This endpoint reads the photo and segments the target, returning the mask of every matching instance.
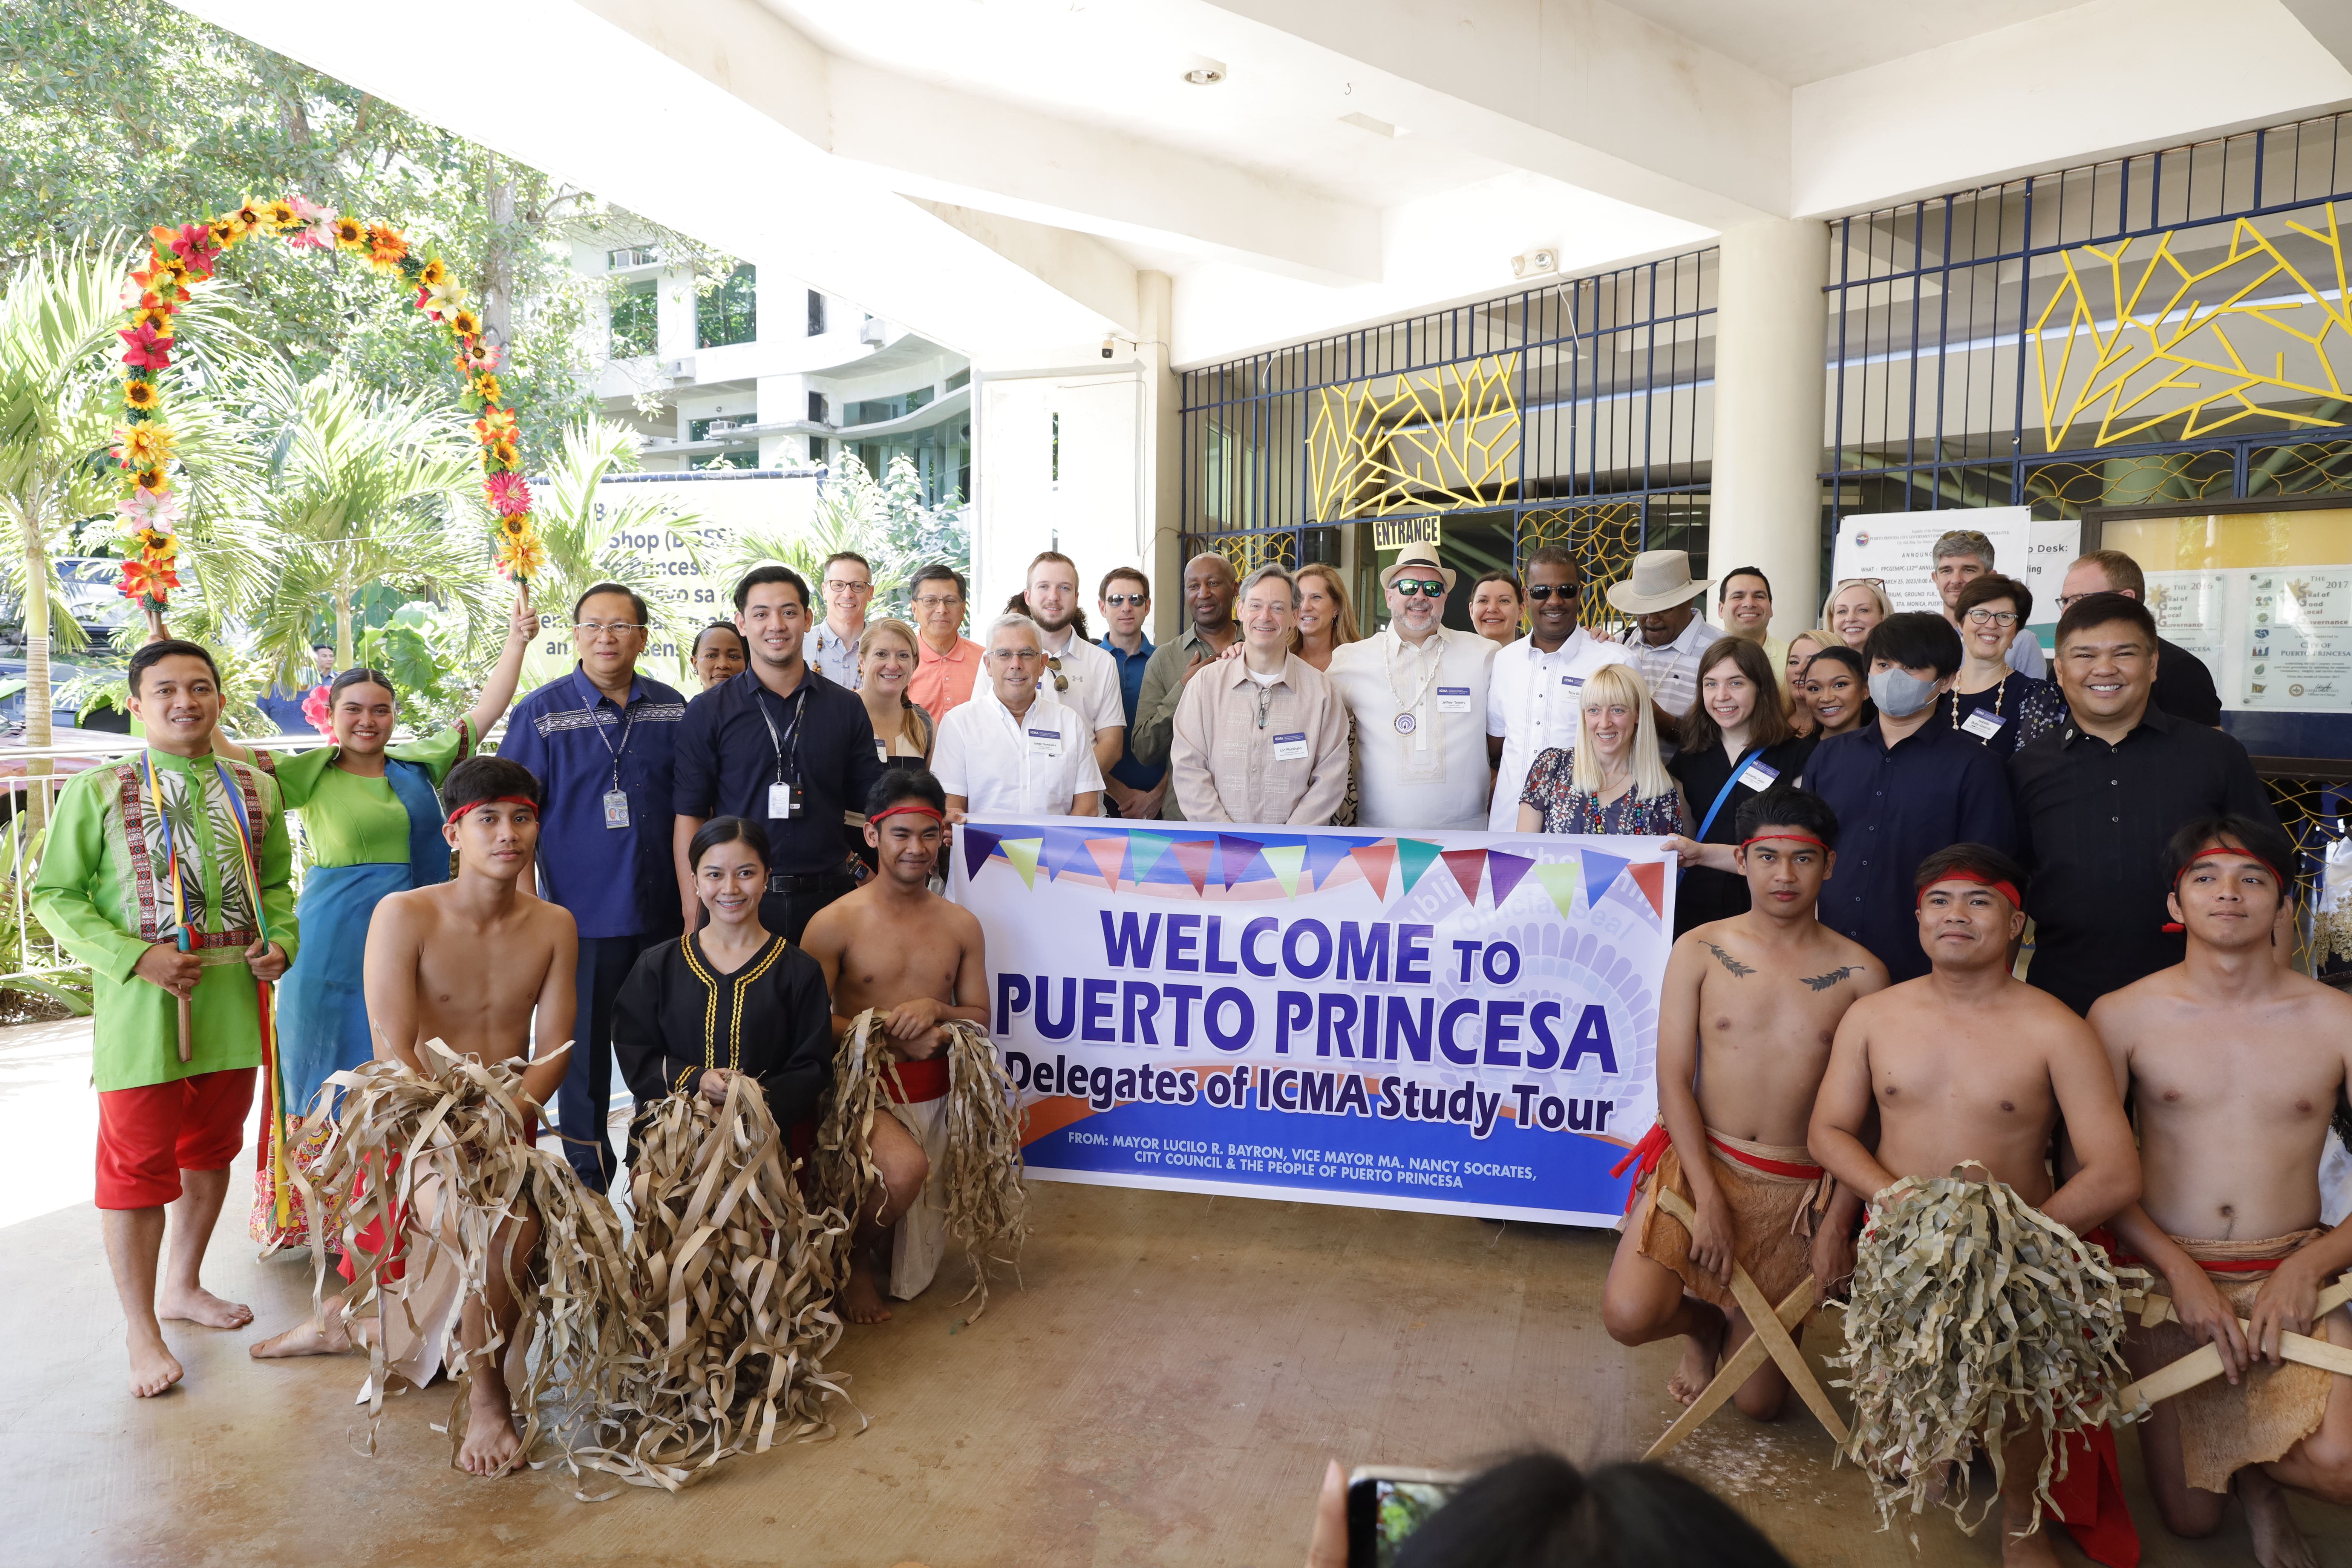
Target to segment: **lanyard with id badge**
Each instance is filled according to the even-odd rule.
[[[772,819],[793,819],[806,810],[803,785],[786,781],[786,746],[790,743],[793,778],[797,780],[799,743],[811,678],[804,673],[786,730],[780,736],[767,710],[763,689],[754,694],[754,701],[770,733],[775,759],[775,776],[768,790],[767,816]]]
[[[605,732],[600,716],[593,706],[583,709],[599,738],[606,745],[611,763],[610,786],[602,798],[604,824],[607,830],[627,829],[631,825],[630,804],[618,774],[618,761],[625,752],[635,712],[625,707],[618,747]]]

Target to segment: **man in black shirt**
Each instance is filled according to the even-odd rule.
[[[706,820],[718,815],[738,816],[763,824],[772,849],[769,890],[761,906],[761,925],[797,944],[811,916],[855,886],[843,831],[844,811],[862,802],[881,770],[870,721],[860,698],[804,664],[802,649],[809,623],[807,584],[789,567],[755,566],[735,588],[736,621],[750,648],[746,670],[695,698],[688,705],[673,757],[674,845],[682,907],[689,931],[701,923],[687,848]]]
[[[2209,668],[2194,653],[2158,637],[2153,700],[2156,708],[2197,724],[2218,728],[2221,721],[2221,700]],[[2099,593],[2117,593],[2145,605],[2147,598],[2145,577],[2134,558],[2120,551],[2100,550],[2079,558],[2068,571],[2056,603],[2063,614],[2077,601]]]
[[[2229,814],[2275,823],[2269,797],[2239,742],[2168,712],[2152,701],[2158,640],[2153,618],[2138,599],[2102,593],[2075,601],[2058,624],[2056,673],[2070,709],[2070,721],[2021,747],[2008,762],[2032,879],[2027,910],[2038,926],[2028,980],[2082,1015],[2101,996],[2182,961],[2183,937],[2168,931],[2166,843],[2184,821]]]

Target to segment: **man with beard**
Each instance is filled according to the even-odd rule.
[[[1126,751],[1126,716],[1118,668],[1109,654],[1089,640],[1075,562],[1057,552],[1038,553],[1028,568],[1025,590],[1008,600],[1006,611],[1028,616],[1039,626],[1045,665],[1038,678],[1041,691],[1050,686],[1058,701],[1076,711],[1091,731],[1097,768],[1107,776]]]

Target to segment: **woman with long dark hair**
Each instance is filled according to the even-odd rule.
[[[1727,636],[1713,643],[1701,657],[1698,698],[1682,725],[1683,746],[1669,764],[1696,826],[1688,837],[1673,841],[1684,863],[1675,900],[1675,933],[1745,912],[1750,906],[1748,888],[1731,858],[1738,838],[1734,826],[1740,806],[1781,782],[1792,785],[1815,743],[1811,736],[1796,736],[1781,706],[1770,658],[1759,644]]]

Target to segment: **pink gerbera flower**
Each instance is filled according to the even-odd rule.
[[[491,474],[487,480],[486,489],[488,500],[499,516],[519,516],[528,513],[532,503],[527,479],[521,473],[509,471]]]
[[[329,705],[330,687],[322,684],[312,688],[306,696],[301,706],[302,716],[322,735],[332,738],[333,729]]]

